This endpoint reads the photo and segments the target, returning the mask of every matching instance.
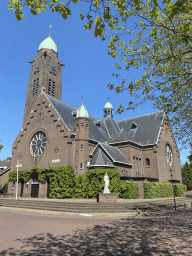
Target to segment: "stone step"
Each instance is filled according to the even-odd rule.
[[[8,204],[2,204],[1,206],[7,207],[20,208],[30,209],[43,210],[55,211],[70,212],[102,212],[124,212],[128,211],[124,209],[114,209],[90,208],[72,208],[66,208],[60,207],[52,208],[41,206],[30,205],[26,205]]]
[[[38,205],[32,204],[25,204],[19,203],[21,204],[16,203],[12,203],[2,202],[4,203],[0,203],[1,206],[8,206],[6,207],[13,206],[18,207],[22,206],[33,207],[42,207],[48,209],[54,208],[57,209],[63,209],[67,210],[69,209],[73,210],[78,209],[87,210],[91,209],[95,210],[99,209],[108,210],[123,210],[121,209],[127,210],[127,208],[121,207],[99,207],[101,206],[93,207],[88,207],[90,206],[82,207],[78,206],[70,207],[66,205],[67,206],[60,206],[56,205],[53,207],[48,206],[50,205],[44,205],[36,204]]]
[[[13,199],[0,199],[0,205],[10,207],[25,208],[30,209],[53,210],[57,211],[78,212],[112,212],[116,211],[120,212],[124,212],[132,210],[140,209],[141,210],[151,210],[172,209],[173,207],[173,200],[170,200],[166,202],[166,204],[163,202],[157,204],[153,203],[146,202],[130,204],[110,204],[98,203],[93,204],[89,203],[85,204],[78,203],[74,203],[62,202],[64,203],[57,202],[53,202],[29,200],[17,200],[17,201]],[[180,200],[180,202],[179,203],[177,199],[177,207],[184,207],[184,201],[189,207],[191,200]]]

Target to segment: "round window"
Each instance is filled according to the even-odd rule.
[[[172,164],[172,151],[169,145],[170,144],[166,144],[165,150],[167,163],[170,167]]]
[[[30,148],[32,155],[36,157],[40,156],[41,152],[42,154],[44,150],[46,145],[47,139],[45,133],[42,131],[40,131],[36,133],[33,137],[31,141]]]

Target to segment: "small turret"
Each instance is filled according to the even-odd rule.
[[[113,107],[111,103],[110,104],[109,99],[108,97],[108,102],[105,104],[104,109],[104,119],[105,117],[109,117],[113,118]]]

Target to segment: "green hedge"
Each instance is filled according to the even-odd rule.
[[[144,198],[148,199],[153,198],[158,198],[173,197],[173,189],[172,184],[171,182],[155,183],[157,182],[152,183],[146,180],[144,182]],[[176,197],[182,197],[184,196],[184,192],[187,189],[185,185],[177,183],[177,184],[174,185],[174,192]]]
[[[121,197],[127,199],[137,199],[139,194],[139,191],[137,183],[132,180],[129,180],[131,181],[127,181],[126,183],[121,183]]]
[[[184,191],[187,191],[187,186],[183,184],[177,183],[179,184],[175,184],[174,187],[174,192],[176,197],[183,197],[184,195]]]
[[[111,193],[116,193],[118,198],[122,197],[125,198],[138,198],[138,190],[137,183],[132,181],[128,182],[125,186],[120,184],[120,175],[118,169],[107,169],[103,170],[101,169],[89,170],[86,172],[86,176],[82,175],[75,177],[75,173],[72,166],[63,166],[59,167],[50,167],[46,169],[40,169],[36,167],[29,170],[19,171],[18,174],[18,181],[24,180],[24,183],[28,181],[33,173],[38,173],[38,180],[44,184],[47,180],[49,183],[49,198],[96,198],[97,193],[102,193],[104,189],[104,176],[106,172],[109,177],[109,189]],[[17,171],[9,172],[9,181],[16,181],[17,177]]]

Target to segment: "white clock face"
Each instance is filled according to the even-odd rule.
[[[165,149],[167,163],[170,167],[172,164],[172,151],[169,145],[167,143]]]
[[[44,150],[46,145],[47,139],[45,133],[42,131],[40,131],[36,133],[33,137],[31,141],[30,148],[32,155],[36,157],[39,157],[41,153],[43,153]]]

